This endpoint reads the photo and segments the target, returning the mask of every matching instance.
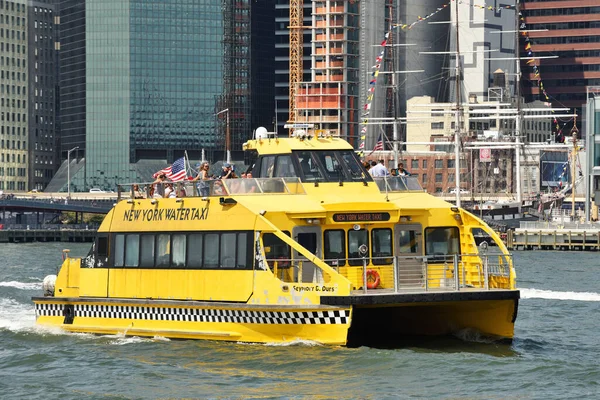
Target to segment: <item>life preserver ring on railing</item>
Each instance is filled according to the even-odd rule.
[[[380,283],[380,277],[379,273],[375,270],[369,268],[366,272],[367,288],[370,289],[374,289],[378,287]]]

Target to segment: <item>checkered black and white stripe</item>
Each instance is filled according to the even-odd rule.
[[[64,306],[63,304],[35,304],[36,316],[63,316],[63,312]]]
[[[202,322],[274,324],[348,324],[349,310],[307,311],[259,311],[170,307],[129,306],[115,305],[87,305],[75,304],[75,317],[109,318],[143,320]],[[41,316],[62,316],[64,304],[36,304],[36,315]]]

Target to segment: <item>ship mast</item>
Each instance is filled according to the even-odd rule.
[[[522,122],[521,99],[521,92],[520,87],[521,77],[520,54],[519,40],[520,36],[520,23],[519,19],[520,7],[520,0],[516,0],[515,7],[515,42],[516,64],[516,91],[516,107],[515,130],[515,147],[516,169],[516,191],[518,208],[518,212],[521,212],[522,203],[521,182],[520,148],[521,122]]]
[[[461,73],[460,68],[459,30],[459,19],[458,2],[455,2],[455,13],[456,51],[455,78],[456,82],[455,86],[456,98],[455,121],[455,130],[454,134],[455,136],[454,140],[455,150],[455,177],[456,199],[456,206],[461,208],[460,189],[460,135],[462,111],[463,112],[461,103],[460,82]]]
[[[576,123],[576,117],[575,115],[573,127],[571,132],[572,136],[573,145],[571,157],[571,185],[572,199],[571,216],[571,220],[574,221],[575,219],[575,186],[576,178],[575,180],[576,172],[576,168],[577,146],[577,135],[578,131]]]

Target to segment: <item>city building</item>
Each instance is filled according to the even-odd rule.
[[[451,10],[450,17],[453,23],[456,24],[456,7],[458,7],[458,42],[461,58],[461,67],[462,71],[461,82],[463,93],[477,96],[480,100],[487,101],[488,89],[494,86],[494,72],[499,69],[506,73],[508,87],[515,88],[515,68],[517,63],[516,36],[517,15],[514,8],[497,5],[485,7],[481,7],[481,3],[477,0],[469,0],[458,2],[451,2]],[[456,53],[456,41],[457,29],[451,28],[450,49]],[[449,101],[455,101],[454,79],[452,79],[449,97]],[[455,54],[451,54],[450,69],[455,69]],[[513,90],[512,95],[516,95]]]
[[[586,200],[585,214],[587,220],[593,219],[598,221],[598,207],[600,204],[600,86],[588,87],[587,93],[586,116],[586,136],[585,143],[587,163],[587,168],[585,172],[586,180],[585,184],[586,190],[585,196]]]
[[[356,1],[313,1],[312,15],[311,70],[310,82],[301,83],[296,95],[296,122],[314,124],[322,132],[341,137],[355,143],[358,136],[359,109],[358,100],[359,63],[358,62],[360,22],[359,15],[359,5]]]
[[[55,0],[38,0],[29,2],[27,17],[28,34],[27,47],[28,69],[28,92],[29,102],[28,134],[29,140],[27,164],[28,172],[28,189],[43,191],[51,181],[58,167],[58,145],[56,116],[57,82],[57,50],[55,46],[57,39],[57,22],[59,18]]]
[[[152,173],[186,154],[193,163],[204,155],[212,162],[227,159],[227,150],[241,152],[241,144],[250,137],[252,130],[252,53],[251,13],[256,7],[258,16],[265,17],[261,7],[273,7],[272,2],[252,3],[248,0],[223,1],[211,0],[184,0],[173,3],[157,0],[126,0],[98,1],[60,0],[60,94],[59,99],[60,157],[63,161],[69,159],[70,151],[76,148],[70,166],[63,162],[51,185],[52,191],[64,191],[67,185],[67,175],[71,175],[71,190],[86,191],[92,188],[115,189],[118,182],[150,180]],[[273,61],[260,59],[266,64]]]
[[[28,161],[29,157],[28,151],[30,143],[28,133],[28,84],[27,35],[28,31],[27,22],[27,1],[23,0],[10,1],[0,0],[0,149],[0,190],[22,191],[26,190],[29,177]]]
[[[575,112],[582,117],[577,120],[580,126],[583,118],[582,106],[586,104],[586,87],[600,85],[600,5],[597,0],[570,0],[554,1],[520,0],[524,26],[529,30],[522,40],[520,48],[524,49],[529,45],[534,56],[558,56],[554,58],[539,59],[533,64],[522,61],[523,81],[528,83],[523,92],[527,100],[537,99],[551,102],[553,106],[574,108]],[[572,120],[561,128],[565,137],[571,132]],[[544,99],[547,93],[548,100]]]

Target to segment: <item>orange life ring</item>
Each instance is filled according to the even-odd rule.
[[[380,277],[379,273],[375,270],[369,268],[366,272],[367,288],[370,289],[374,289],[378,287],[380,283]]]

